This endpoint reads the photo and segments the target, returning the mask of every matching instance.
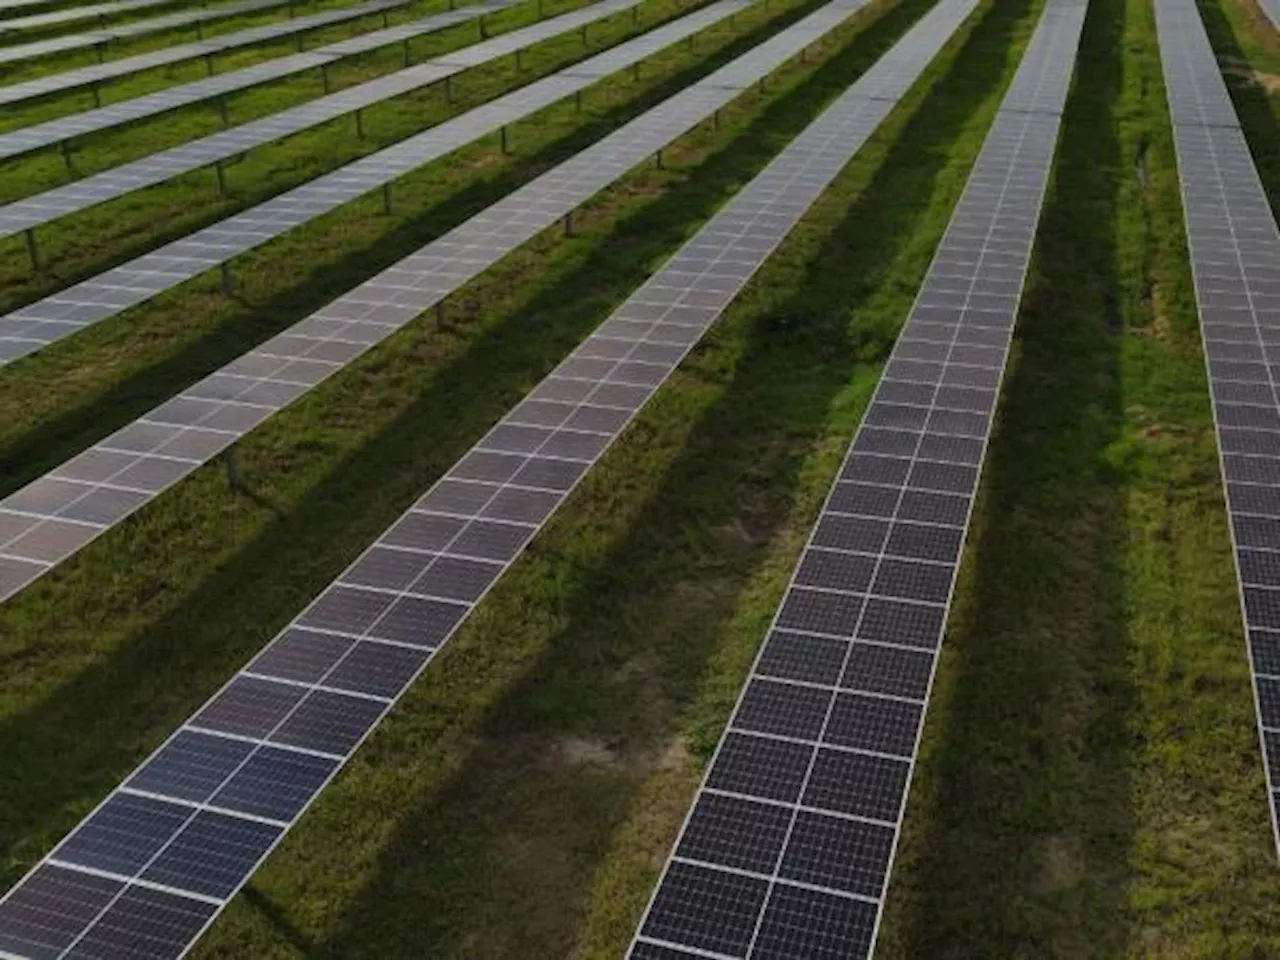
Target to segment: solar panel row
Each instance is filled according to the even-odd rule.
[[[0,318],[0,366],[122,312],[203,273],[227,265],[233,258],[383,186],[462,146],[559,101],[578,90],[586,79],[569,70],[530,84],[490,104],[366,156],[235,215]],[[404,85],[420,86],[431,80],[446,79],[480,63],[515,52],[537,38],[548,38],[566,30],[567,24],[581,27],[642,0],[601,0],[591,6],[520,30],[445,56],[372,83],[337,94],[321,103],[314,102],[161,154],[162,159],[185,158],[180,172],[219,162],[219,156],[232,156],[308,126],[308,118],[330,119],[392,95]],[[94,195],[108,200],[124,183],[94,179],[88,198],[69,201],[92,207]]]
[[[638,930],[632,959],[865,957],[871,955],[954,581],[990,430],[1085,11],[1081,0],[1049,0],[843,463]]]
[[[50,26],[90,19],[98,19],[120,15],[156,6],[173,5],[181,0],[112,0],[112,2],[74,6],[46,13],[15,18],[8,18],[0,22],[0,32]]]
[[[742,88],[716,74],[626,127],[626,135],[610,138],[557,168],[248,353],[0,503],[0,600],[7,598],[147,503],[315,385],[412,320],[560,218],[717,107],[731,100]],[[556,78],[558,95],[587,86],[725,18],[747,5],[746,0],[724,0],[575,66]],[[781,46],[772,56],[754,61],[759,69],[784,62],[791,48]],[[523,109],[529,102],[517,93],[510,96],[512,106]],[[473,128],[466,116],[454,121],[464,132]],[[501,101],[481,109],[503,109]]]
[[[212,72],[212,57],[221,52],[364,16],[382,13],[408,5],[416,0],[365,0],[357,5],[310,16],[248,29],[190,43],[166,47],[118,60],[109,61],[73,70],[50,74],[25,82],[0,86],[0,107],[91,86],[97,101],[100,97],[99,85],[106,81],[196,58],[205,58],[207,68]],[[46,43],[60,42],[61,37]],[[54,53],[54,47],[45,51]]]
[[[551,18],[397,72],[210,135],[0,207],[0,238],[11,236],[198,169],[216,165],[268,144],[427,86],[598,21],[639,4],[643,0],[601,0],[586,7]],[[518,0],[486,0],[464,16],[449,14],[452,23],[494,12]]]
[[[65,144],[75,138],[120,126],[313,69],[323,69],[344,59],[442,30],[448,27],[513,5],[520,0],[491,0],[464,7],[353,37],[312,50],[297,53],[123,101],[0,134],[0,160],[16,157],[46,147]],[[376,12],[358,5],[237,33],[238,43],[248,44]]]
[[[800,216],[891,104],[885,97],[910,76],[907,63],[881,71],[855,109],[831,110],[724,210],[349,569],[0,902],[0,949],[24,958],[99,956],[109,952],[157,957],[180,956],[298,817],[568,493]],[[805,45],[845,20],[864,0],[837,0],[787,31]],[[635,136],[650,151],[653,133],[640,118],[595,147],[605,161]],[[702,82],[707,98],[683,97],[683,110],[713,110],[723,88]],[[766,71],[775,58],[761,59],[759,49],[745,56]],[[553,178],[546,188],[557,193],[568,185]]]
[[[220,19],[267,10],[285,5],[290,0],[242,0],[210,8],[183,11],[90,32],[60,36],[17,45],[0,47],[0,64],[14,63],[77,49],[98,48],[100,53],[111,42],[189,26],[195,26]],[[0,22],[0,28],[7,27],[6,23]]]
[[[1193,0],[1162,0],[1156,6],[1158,32],[1175,143],[1191,262],[1240,587],[1242,612],[1247,631],[1273,827],[1277,825],[1280,777],[1280,561],[1280,327],[1280,233]]]

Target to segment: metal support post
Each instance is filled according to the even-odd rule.
[[[42,266],[39,254],[34,228],[28,228],[25,233],[27,251],[31,261],[33,269],[37,272],[42,271]]]

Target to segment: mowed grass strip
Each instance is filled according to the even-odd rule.
[[[10,490],[80,449],[372,275],[705,74],[817,5],[813,0],[750,9],[695,38],[693,50],[683,43],[642,64],[638,81],[633,72],[583,91],[581,113],[570,99],[509,128],[510,156],[504,156],[496,133],[396,182],[392,214],[384,214],[380,195],[365,197],[290,233],[234,263],[235,294],[224,296],[216,273],[186,285],[6,369],[0,377],[0,409],[5,411],[0,469]],[[659,0],[647,5],[641,22],[683,9],[685,0]],[[39,412],[29,405],[38,397],[44,398]]]
[[[40,855],[149,750],[311,597],[547,371],[738,185],[748,178],[901,34],[926,5],[872,11],[833,36],[833,43],[777,73],[764,98],[752,91],[725,113],[720,131],[709,124],[665,152],[666,169],[643,168],[584,210],[570,239],[553,230],[474,285],[451,307],[449,328],[437,332],[428,321],[397,336],[248,438],[237,454],[247,494],[230,490],[220,464],[205,469],[73,561],[65,571],[0,610],[0,728],[10,733],[7,761],[24,770],[29,792],[5,791],[0,810],[7,883]],[[792,18],[802,7],[775,4],[774,16]],[[74,727],[81,730],[56,748],[52,742]]]

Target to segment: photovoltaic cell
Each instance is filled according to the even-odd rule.
[[[134,509],[184,477],[277,410],[434,305],[732,99],[739,91],[716,72],[310,316],[0,503],[0,600],[4,599],[127,515],[124,508],[110,521],[70,515],[99,490],[116,491],[135,496]],[[557,491],[567,490],[586,469],[582,454],[622,425],[651,389],[608,382],[597,387],[592,404],[571,403],[549,396],[539,399],[543,412],[558,406],[563,414],[541,457],[531,459],[517,452],[477,449],[458,466],[453,479],[430,494],[434,510],[405,517],[386,539],[387,547],[432,551],[453,539],[462,524],[449,516],[481,512],[487,522],[466,534],[467,549],[431,568],[464,594],[423,592],[445,599],[473,599],[485,584],[485,562],[502,562],[523,540],[522,528],[546,515]],[[528,87],[438,127],[435,142],[464,142],[492,126],[593,83],[589,68],[579,77],[553,76],[533,85],[542,91],[531,101]],[[625,51],[635,62],[740,10],[744,0],[724,0],[609,51],[612,65]],[[417,577],[428,565],[384,550],[362,561],[350,582]],[[811,34],[808,25],[804,33],[780,35],[751,54],[763,73],[786,61]],[[511,443],[529,415],[522,413],[481,444]],[[585,395],[593,383],[560,377],[548,390],[564,385]],[[833,24],[849,16],[854,7],[826,8],[822,16]],[[318,359],[333,345],[351,347],[342,360]],[[488,489],[470,481],[512,482],[522,489]],[[664,330],[697,331],[686,325],[665,323]],[[596,343],[621,342],[631,351],[638,344],[601,337]],[[232,422],[226,414],[248,414]]]
[[[810,960],[871,956],[950,595],[1051,163],[1085,12],[1080,0],[1049,0],[1000,109],[806,548],[632,945],[633,960],[679,949],[724,958]],[[781,845],[749,815],[730,823],[724,797],[770,804],[787,817]],[[952,30],[920,24],[939,47]],[[710,818],[716,843],[703,841]],[[951,20],[972,8],[955,3]],[[945,16],[946,1],[931,16]]]
[[[303,51],[100,107],[0,134],[0,160],[9,159],[49,146],[64,144],[78,137],[130,123],[312,69],[322,69],[342,59],[429,34],[510,5],[515,0],[492,0],[374,31],[311,50]],[[381,12],[360,4],[223,35],[198,44],[164,48],[167,54],[178,59],[211,56],[216,52],[268,41],[279,37]],[[111,61],[110,67],[132,73],[129,58]],[[4,97],[6,88],[0,86],[0,97]],[[58,75],[67,83],[68,73]],[[148,58],[144,70],[152,66]]]
[[[39,956],[30,942],[29,903],[64,890],[74,900],[60,916],[57,942],[75,944],[60,955],[179,957],[405,688],[510,561],[511,546],[526,543],[721,311],[682,305],[707,277],[731,298],[887,113],[893,101],[864,98],[864,89],[884,90],[885,69],[877,66],[778,157],[613,316],[648,316],[653,336],[637,334],[621,357],[585,376],[563,376],[607,338],[597,335],[531,393],[532,402],[569,404],[561,424],[592,410],[623,412],[603,419],[599,442],[575,448],[585,459],[549,458],[543,448],[565,437],[565,427],[555,428],[533,450],[507,454],[477,450],[468,455],[196,715],[60,847],[77,857],[131,857],[91,901],[65,884],[49,895],[49,870],[69,864],[47,860],[0,901],[0,943],[14,943],[16,957]],[[599,188],[582,177],[616,177],[742,91],[715,73],[592,147],[589,165],[570,161],[549,174],[552,194],[578,202]],[[834,0],[746,55],[760,78],[859,11],[865,0]],[[757,911],[768,886],[764,880],[725,874],[699,922],[709,942],[738,936],[737,919]],[[664,344],[663,327],[693,330],[662,362],[663,375],[636,389],[612,379],[642,344]],[[790,796],[799,791],[805,760],[788,754],[791,743],[775,739],[776,750],[755,750],[744,740],[739,776],[770,762],[775,790]],[[359,585],[361,580],[414,575],[385,557],[393,550],[422,555],[417,584],[453,583],[475,595],[470,601],[447,600],[408,589]],[[726,802],[703,841],[708,854],[743,834],[728,818]],[[743,801],[777,845],[779,815],[764,796]],[[915,30],[904,41],[924,65],[943,40]],[[531,522],[488,520],[490,507],[501,501],[504,510],[532,511],[542,519]],[[950,34],[972,1],[925,22]],[[148,449],[173,437],[152,430],[130,442]],[[398,265],[397,281],[433,275]],[[210,750],[201,737],[226,737],[227,750]],[[488,229],[511,230],[527,227],[492,217]],[[446,561],[460,561],[440,582],[431,572]],[[498,564],[470,552],[502,552]],[[733,63],[735,82],[755,83]],[[758,224],[766,225],[768,242],[758,242]],[[499,528],[517,529],[518,537],[496,535]],[[913,77],[898,78],[899,95]]]
[[[405,175],[426,164],[593,85],[598,79],[570,68],[537,81],[400,142],[366,156],[238,214],[0,318],[0,366],[148,300]],[[483,62],[635,6],[641,0],[602,0],[595,4],[470,47],[466,63],[458,62],[458,52],[159,154],[60,189],[54,201],[44,195],[12,204],[0,211],[0,234],[23,230],[51,210],[59,215],[129,192],[134,186],[162,181],[175,174],[217,162],[264,143],[466,70],[472,62]],[[308,386],[365,347],[359,341],[330,339],[289,366],[284,384]],[[673,35],[684,37],[729,14],[727,6],[718,4],[639,38],[630,49],[639,57]],[[281,401],[280,395],[258,394],[243,401],[261,408]],[[289,356],[292,342],[280,337],[273,345]]]
[[[1280,637],[1280,522],[1280,396],[1277,392],[1280,350],[1280,234],[1194,1],[1162,0],[1156,6],[1158,34],[1175,144],[1191,263],[1240,586],[1242,611],[1248,637],[1275,842],[1280,850],[1277,810],[1280,768],[1268,743],[1280,729],[1280,648],[1275,641]]]

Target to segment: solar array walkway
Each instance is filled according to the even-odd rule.
[[[162,16],[86,33],[65,35],[18,45],[0,47],[0,64],[9,64],[79,49],[103,48],[111,42],[170,30],[199,25],[240,15],[265,11],[286,5],[291,0],[240,0],[209,8],[176,12]],[[9,26],[0,21],[0,27]]]
[[[1280,781],[1280,388],[1280,234],[1198,12],[1194,0],[1160,0],[1156,5],[1158,33],[1175,143],[1195,288],[1240,586],[1243,617],[1247,629],[1273,826],[1277,825],[1277,785]]]
[[[28,81],[0,86],[0,106],[10,105],[88,87],[92,88],[96,102],[100,97],[100,85],[107,81],[197,58],[203,58],[212,73],[212,58],[218,53],[369,15],[384,13],[407,6],[416,0],[363,0],[358,5],[252,28],[190,43],[166,47],[129,57],[47,75]]]
[[[950,598],[991,425],[1085,12],[1079,0],[1049,1],[823,509],[651,901],[630,954],[632,960],[679,960],[683,958],[851,958],[871,955]]]
[[[0,206],[0,238],[16,235],[66,216],[205,167],[215,166],[260,147],[441,81],[531,47],[553,37],[566,34],[638,5],[643,0],[601,0],[586,7],[554,17],[353,87],[172,148],[4,206]],[[468,18],[484,15],[510,4],[514,0],[488,0],[484,6],[472,7]],[[0,345],[0,359],[6,351]]]
[[[452,231],[177,396],[40,479],[0,502],[0,602],[144,505],[318,383],[446,297],[693,126],[811,42],[814,30],[825,32],[859,8],[865,0],[827,8],[755,50],[745,73],[732,63],[494,205]],[[571,68],[576,75],[566,78],[577,90],[733,15],[747,0],[723,0]],[[452,122],[468,130],[469,116]]]
[[[341,60],[395,44],[406,44],[411,40],[514,5],[521,0],[487,0],[472,6],[467,6],[343,40],[320,47],[161,90],[104,107],[65,116],[5,133],[0,133],[0,161],[47,147],[64,145],[78,137],[96,133],[314,69],[324,70]],[[257,35],[257,39],[245,39],[246,44],[324,25],[341,20],[380,12],[361,5],[247,31],[239,36]]]
[[[842,98],[464,458],[236,677],[210,700],[0,903],[0,951],[35,960],[111,955],[178,957],[214,918],[553,512],[878,123],[946,38],[932,35],[957,24],[975,0],[948,0],[869,72],[856,104]],[[837,0],[784,31],[801,50],[848,18],[866,0]],[[607,164],[611,147],[638,139],[650,152],[661,144],[642,116],[593,147]],[[725,88],[701,82],[705,98],[678,95],[684,130],[713,113]],[[747,84],[776,67],[778,45],[765,44],[729,67]],[[567,179],[552,179],[544,184],[548,197],[573,186]],[[431,264],[419,279],[432,284]]]

